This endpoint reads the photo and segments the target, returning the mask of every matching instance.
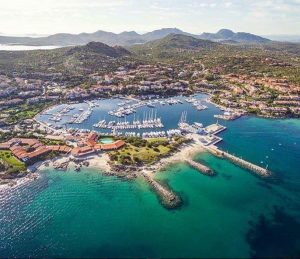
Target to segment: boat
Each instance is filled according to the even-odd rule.
[[[194,122],[194,125],[199,128],[203,128],[203,124],[202,123]]]
[[[155,107],[152,103],[148,103],[147,106],[150,108],[155,108]]]

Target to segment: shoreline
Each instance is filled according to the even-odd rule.
[[[7,190],[9,190],[20,187],[31,182],[36,180],[40,177],[39,172],[34,172],[36,173],[29,173],[25,176],[20,178],[8,179],[3,180],[5,183],[0,184],[0,192],[4,192]],[[5,182],[6,181],[8,182]]]
[[[51,169],[60,170],[59,168],[56,168],[57,165],[66,163],[69,165],[66,167],[71,167],[75,169],[76,164],[86,161],[89,163],[88,167],[95,169],[99,169],[105,173],[110,172],[111,168],[109,164],[109,158],[107,154],[101,154],[99,155],[95,155],[84,158],[80,161],[76,162],[72,160],[70,155],[57,157],[52,159],[37,162],[27,167],[27,171],[28,173],[24,176],[19,178],[9,179],[4,179],[2,184],[0,184],[0,191],[16,187],[22,186],[22,185],[38,179],[40,176],[43,170],[47,169]],[[65,170],[60,169],[64,172]]]
[[[168,165],[183,162],[188,159],[192,158],[199,153],[205,152],[205,149],[194,141],[193,139],[191,142],[183,145],[179,151],[174,153],[167,157],[163,158],[150,167],[154,168],[158,171],[157,172],[162,170],[162,169]]]
[[[15,181],[17,183],[12,185],[13,180],[9,180],[9,183],[0,186],[0,191],[14,187],[16,188],[39,178],[42,171],[48,168],[52,169],[66,171],[68,167],[79,172],[83,168],[90,168],[100,170],[103,175],[110,176],[114,176],[128,180],[134,179],[141,176],[150,186],[153,191],[157,196],[163,206],[168,209],[172,209],[180,207],[183,202],[180,196],[173,191],[170,187],[164,185],[155,179],[155,173],[162,172],[165,167],[171,164],[179,163],[192,158],[198,153],[206,151],[203,147],[193,140],[192,141],[181,146],[180,150],[171,154],[167,157],[163,158],[152,165],[147,165],[139,167],[135,166],[131,168],[124,167],[124,169],[114,170],[114,166],[111,164],[109,156],[107,153],[102,153],[88,156],[74,161],[74,159],[69,155],[62,156],[49,160],[38,162],[28,167],[28,175]],[[128,170],[132,170],[130,174]]]
[[[108,153],[99,153],[80,158],[75,160],[71,155],[67,155],[61,156],[51,159],[37,162],[27,167],[28,174],[24,177],[12,179],[8,179],[8,182],[14,182],[12,181],[21,182],[25,179],[30,179],[39,175],[40,172],[48,168],[52,168],[58,170],[64,170],[58,165],[67,164],[66,168],[69,167],[74,167],[85,162],[89,162],[86,167],[100,170],[106,175],[113,175],[121,177],[126,177],[126,174],[116,171],[111,163]],[[163,158],[151,165],[144,165],[140,167],[136,166],[128,167],[124,166],[124,172],[131,168],[134,172],[129,179],[135,178],[137,173],[140,175],[139,171],[140,172],[144,170],[151,172],[151,175],[155,175],[155,173],[162,171],[164,167],[169,166],[167,165],[183,162],[188,159],[190,159],[198,153],[205,152],[205,148],[201,146],[195,141],[191,139],[191,142],[183,144],[180,149],[180,150],[173,153],[168,156]],[[4,186],[10,185],[10,183],[7,183],[0,185],[0,190]]]

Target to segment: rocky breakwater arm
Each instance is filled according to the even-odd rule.
[[[170,190],[165,186],[162,185],[153,179],[153,174],[149,171],[143,170],[142,169],[141,174],[150,185],[159,197],[162,203],[166,208],[171,209],[179,207],[181,205],[182,201],[180,197]]]
[[[243,159],[230,154],[226,152],[220,150],[215,146],[212,145],[210,146],[206,149],[212,153],[212,154],[220,156],[229,160],[235,164],[252,172],[262,177],[267,177],[271,176],[272,173],[268,170],[265,168],[263,168],[247,161]]]
[[[215,174],[215,172],[213,170],[206,166],[198,162],[194,161],[190,159],[185,159],[185,161],[188,165],[202,173],[202,174],[210,176],[214,176]]]

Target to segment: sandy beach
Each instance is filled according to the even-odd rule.
[[[111,167],[109,163],[110,159],[107,153],[102,154],[96,155],[89,157],[88,161],[89,163],[89,167],[90,167],[102,170],[106,172],[110,172],[111,171]]]
[[[178,163],[178,162],[182,162],[188,159],[191,159],[198,153],[204,152],[205,150],[201,144],[200,144],[192,138],[192,142],[185,144],[181,146],[179,151],[165,158],[163,158],[153,165],[150,167],[156,171],[159,171],[169,164]]]
[[[45,164],[49,163],[47,167],[54,167],[60,164],[69,163],[68,167],[71,166],[75,166],[75,165],[85,161],[89,162],[89,166],[88,167],[102,170],[106,172],[110,172],[111,171],[111,167],[109,163],[110,160],[108,154],[104,153],[100,154],[98,154],[90,155],[86,157],[83,157],[79,160],[75,162],[72,156],[71,155],[67,155],[56,158],[52,160],[47,161],[42,164],[38,166],[37,170],[42,170],[46,168]]]

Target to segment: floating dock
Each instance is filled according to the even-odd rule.
[[[237,165],[241,166],[241,167],[251,171],[262,177],[267,177],[271,175],[271,172],[265,168],[258,166],[241,158],[239,158],[235,156],[223,151],[218,149],[216,146],[211,145],[205,148],[213,154],[219,157],[226,158]]]
[[[185,162],[191,166],[193,168],[201,172],[202,174],[210,176],[214,176],[215,174],[213,170],[206,166],[198,162],[194,161],[190,159],[186,159]]]

